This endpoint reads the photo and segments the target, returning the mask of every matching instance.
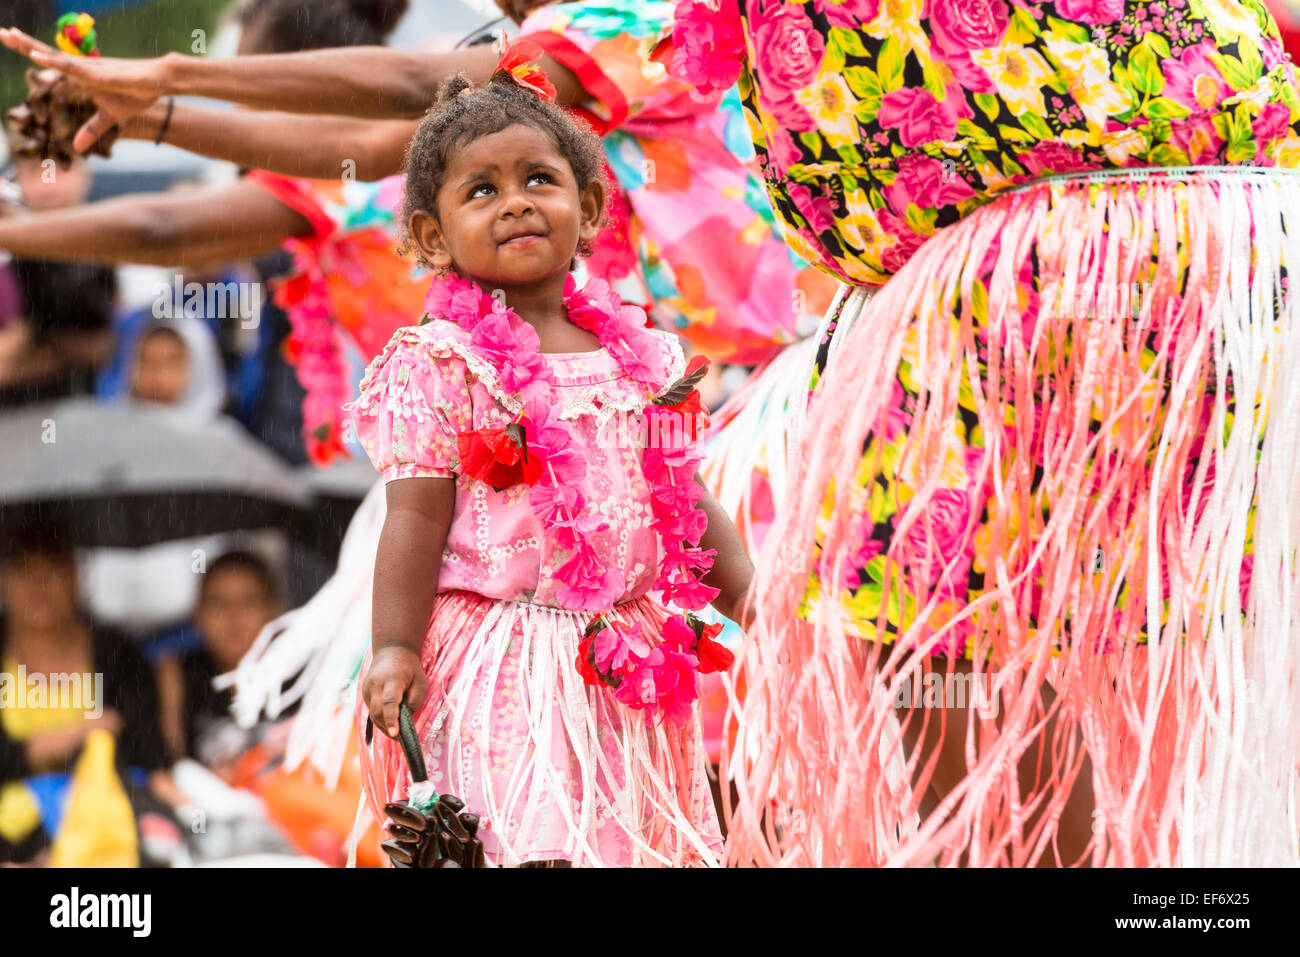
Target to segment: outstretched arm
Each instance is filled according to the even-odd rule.
[[[0,218],[0,247],[23,259],[88,260],[109,263],[128,262],[169,266],[199,265],[264,253],[277,249],[288,236],[310,233],[310,221],[254,184],[242,182],[199,192],[133,195],[67,209],[38,213],[20,213]]]
[[[99,102],[101,110],[82,128],[73,146],[84,153],[107,129],[167,94],[206,96],[268,110],[397,118],[419,117],[428,109],[442,80],[461,71],[477,86],[488,81],[500,57],[490,46],[438,53],[411,53],[383,47],[353,47],[217,59],[171,53],[152,59],[93,58],[68,56],[14,28],[0,30],[0,43],[44,66],[57,69],[92,91],[112,95],[114,103]],[[587,97],[574,73],[549,56],[543,56],[542,65],[557,90],[557,103],[578,103]]]
[[[330,180],[346,175],[361,181],[373,181],[400,172],[418,120],[377,120],[343,116],[322,116],[254,110],[218,110],[177,103],[168,121],[166,103],[158,102],[122,123],[123,137],[155,142],[162,131],[163,142],[205,156],[286,175]]]

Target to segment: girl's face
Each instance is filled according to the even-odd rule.
[[[146,337],[140,344],[138,357],[131,386],[131,396],[141,400],[169,404],[176,403],[184,390],[188,376],[188,356],[184,345],[175,336],[164,334],[154,334]]]
[[[12,627],[35,630],[51,630],[67,627],[76,617],[77,580],[76,567],[72,555],[50,555],[34,551],[25,555],[7,557],[0,572],[0,594]]]
[[[596,238],[604,196],[603,186],[594,182],[581,192],[569,162],[544,131],[518,124],[472,141],[454,152],[437,195],[437,218],[422,211],[411,216],[411,234],[425,256],[436,268],[454,268],[485,287],[515,288],[537,284],[566,276],[579,241]]]

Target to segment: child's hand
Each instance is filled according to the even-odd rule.
[[[399,735],[399,710],[401,702],[405,699],[413,715],[428,693],[428,681],[416,652],[400,647],[385,647],[376,652],[363,686],[363,697],[372,720],[380,730],[394,738]]]

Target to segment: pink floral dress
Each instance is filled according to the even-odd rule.
[[[489,862],[506,865],[560,858],[582,865],[682,864],[717,861],[722,844],[705,773],[698,718],[679,729],[647,724],[643,714],[627,710],[603,688],[585,687],[574,663],[581,634],[592,615],[560,607],[553,574],[571,556],[548,541],[522,484],[499,492],[461,473],[455,438],[459,432],[506,426],[515,418],[493,368],[470,344],[468,334],[447,319],[400,329],[370,367],[353,404],[360,441],[386,481],[445,477],[456,481],[456,500],[439,576],[439,590],[422,654],[431,691],[416,717],[436,790],[456,794],[485,819],[483,835]],[[639,413],[649,400],[603,348],[589,353],[544,355],[553,375],[554,405],[589,465],[580,492],[607,528],[587,538],[626,583],[612,614],[659,629],[667,613],[648,596],[660,555],[639,446],[619,442],[618,416]],[[382,821],[382,804],[402,794],[409,780],[396,743],[377,734],[363,754],[372,809]],[[664,387],[681,376],[685,360],[674,336],[656,332],[662,351],[652,359]]]

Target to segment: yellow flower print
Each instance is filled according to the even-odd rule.
[[[1095,45],[1074,43],[1049,36],[1047,44],[1049,52],[1057,64],[1058,73],[1090,125],[1104,129],[1108,117],[1129,110],[1132,97],[1124,88],[1112,81],[1110,62],[1104,50]]]
[[[1214,34],[1223,37],[1237,38],[1242,36],[1257,37],[1262,33],[1257,16],[1237,0],[1203,0],[1193,3],[1189,12],[1195,17],[1204,17],[1213,23]]]
[[[1007,108],[1015,115],[1031,112],[1041,116],[1048,113],[1041,89],[1054,77],[1054,71],[1038,52],[1018,44],[1007,44],[982,50],[972,51],[971,59],[992,77]]]
[[[1276,91],[1273,79],[1267,75],[1260,78],[1250,87],[1225,100],[1225,104],[1230,103],[1247,103],[1253,108],[1250,112],[1255,115],[1265,106],[1274,100]],[[1217,105],[1217,97],[1215,103],[1210,105]],[[1198,87],[1198,100],[1200,99]]]
[[[1273,147],[1273,157],[1278,167],[1291,169],[1300,167],[1300,137],[1291,131],[1285,139],[1276,142]]]
[[[877,260],[893,243],[894,239],[880,228],[876,210],[872,206],[865,190],[859,189],[845,193],[845,213],[840,219],[842,231],[851,239],[856,239],[856,243],[864,252],[864,256]]]
[[[864,28],[867,34],[878,39],[891,39],[901,44],[904,55],[916,50],[924,63],[929,61],[929,40],[920,26],[922,15],[922,0],[880,0],[877,17]]]
[[[1013,185],[996,164],[989,162],[975,164],[976,170],[988,188],[990,192],[995,192],[1009,185]]]
[[[796,98],[816,121],[818,130],[832,147],[851,146],[859,143],[860,137],[853,107],[855,98],[842,76],[831,71],[822,71],[813,83],[795,93]]]
[[[1125,165],[1132,154],[1146,148],[1146,138],[1140,129],[1128,128],[1106,136],[1103,147],[1108,158],[1117,165]]]

